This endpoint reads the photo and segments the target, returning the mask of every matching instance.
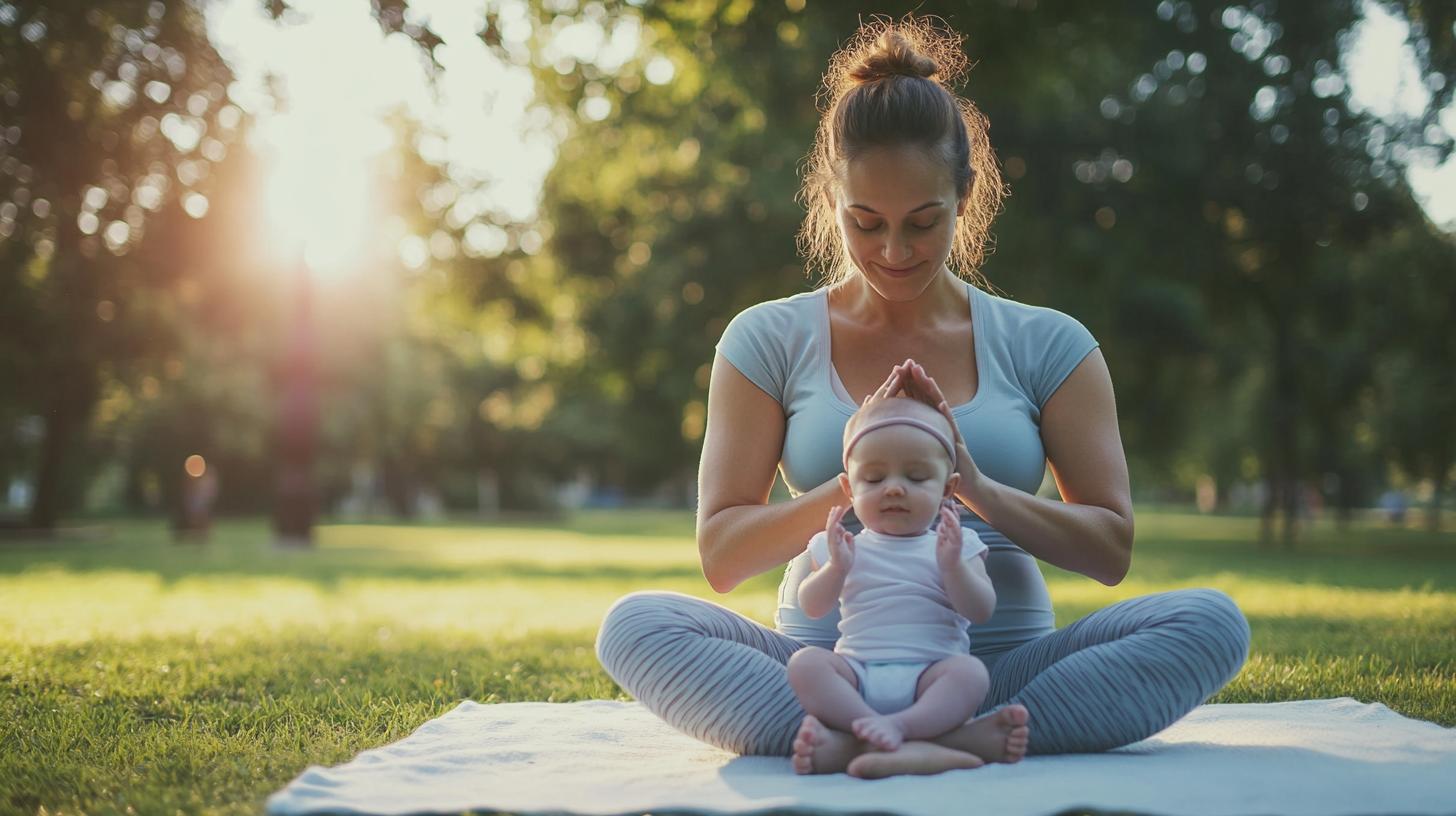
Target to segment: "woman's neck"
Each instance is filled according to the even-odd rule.
[[[915,299],[907,301],[892,301],[885,298],[873,289],[862,275],[857,273],[843,283],[830,290],[829,295],[842,313],[860,325],[905,333],[964,319],[966,315],[964,282],[942,265],[941,274]]]

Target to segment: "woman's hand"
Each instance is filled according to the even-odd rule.
[[[960,484],[963,491],[968,494],[974,490],[974,485],[979,481],[980,473],[969,452],[947,401],[939,387],[920,364],[908,358],[905,362],[894,367],[885,384],[894,384],[889,396],[901,394],[929,405],[941,413],[947,420],[952,430],[956,456],[955,472],[961,474]]]
[[[829,565],[835,569],[847,574],[853,564],[854,556],[854,537],[842,524],[842,520],[847,511],[847,507],[837,504],[829,512],[826,523],[826,534],[828,539]]]

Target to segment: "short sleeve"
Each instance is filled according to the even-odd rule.
[[[828,563],[829,555],[826,531],[820,531],[811,538],[806,549],[810,553],[812,569],[816,569]]]
[[[962,561],[970,561],[978,557],[985,558],[990,550],[974,530],[962,527],[962,552],[961,557]]]
[[[716,347],[717,351],[744,376],[777,401],[783,404],[788,370],[787,356],[783,341],[792,327],[782,323],[793,318],[775,302],[767,302],[745,309],[730,321]]]
[[[1091,333],[1076,319],[1052,309],[1038,309],[1033,323],[1022,336],[1026,366],[1024,381],[1037,408],[1041,409],[1076,367],[1099,345]]]

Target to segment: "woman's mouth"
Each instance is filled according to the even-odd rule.
[[[916,264],[909,267],[901,268],[895,268],[877,264],[878,268],[883,272],[892,277],[901,278],[909,276],[918,268],[919,264]]]

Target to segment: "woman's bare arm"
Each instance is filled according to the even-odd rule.
[[[1079,364],[1042,408],[1041,434],[1049,464],[1063,501],[1040,498],[981,477],[960,497],[990,525],[1034,555],[1057,566],[1084,574],[1112,587],[1122,580],[1130,568],[1134,529],[1134,521],[1127,464],[1120,437],[1111,377],[1100,350],[1094,350]]]
[[[837,479],[833,479],[787,502],[767,503],[783,448],[786,420],[780,404],[750,381],[720,354],[715,357],[710,382],[705,437],[699,472],[699,500],[696,535],[704,576],[717,592],[728,592],[746,579],[780,565],[802,552],[811,536],[823,529],[827,510],[846,501]]]
[[[1127,465],[1120,437],[1111,378],[1100,350],[1094,350],[1079,364],[1042,408],[1041,434],[1047,457],[1063,501],[1044,499],[991,480],[977,469],[962,444],[958,466],[962,476],[955,495],[990,525],[1031,554],[1054,565],[1089,576],[1109,586],[1119,583],[1130,568],[1134,522]],[[922,367],[915,365],[904,375],[915,380],[912,395],[944,402],[942,395]]]

